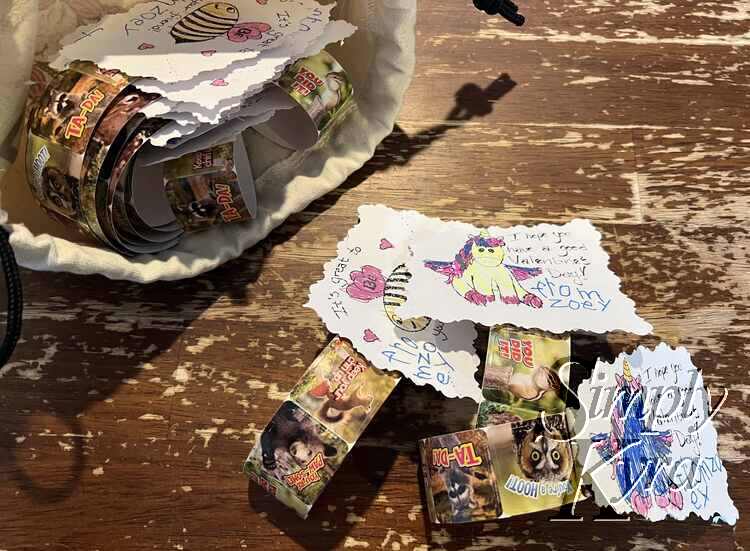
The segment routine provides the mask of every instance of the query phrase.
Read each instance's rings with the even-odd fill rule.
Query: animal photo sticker
[[[544,224],[524,226],[479,228],[465,223],[427,218],[416,227],[410,244],[413,255],[406,262],[413,276],[407,287],[408,301],[398,309],[401,317],[429,316],[448,322],[469,320],[489,326],[506,323],[521,327],[536,328],[557,333],[578,329],[602,333],[618,329],[639,334],[650,333],[652,326],[637,316],[633,301],[621,292],[619,278],[608,268],[609,258],[601,245],[601,235],[588,220],[576,219],[563,225]]]
[[[277,480],[267,474],[262,467],[260,456],[244,462],[243,468],[244,472],[253,482],[267,493],[296,512],[301,517],[306,518],[312,506],[301,501],[294,492]]]
[[[339,110],[343,108],[352,95],[353,89],[348,76],[341,65],[327,52],[323,51],[317,55],[300,60],[291,65],[279,79],[278,85],[288,93],[305,111],[320,132],[323,132]]]
[[[514,408],[503,403],[499,403],[485,400],[479,404],[475,428],[482,428],[493,425],[499,425],[536,418],[540,415],[538,411]]]
[[[110,104],[129,83],[129,78],[115,70],[111,71],[101,70],[91,63],[75,62],[66,70],[61,72],[51,81],[46,90],[39,99],[30,120],[30,132],[51,143],[62,145],[77,155],[83,155],[93,132],[100,118]]]
[[[291,392],[290,397],[330,430],[351,445],[355,443],[397,384],[399,379],[395,374],[383,372],[372,367],[366,359],[355,352],[349,343],[339,338],[334,338],[318,356]]]
[[[281,482],[301,500],[308,505],[312,505],[341,463],[348,452],[348,444],[328,430],[293,402],[288,401],[283,403],[261,434],[256,446],[259,452],[252,453],[250,458],[260,456],[261,465],[266,473]]]
[[[89,63],[76,62],[69,70],[52,74],[47,87],[31,108],[29,120],[29,134],[27,142],[27,176],[34,196],[46,210],[65,219],[76,221],[80,220],[80,182],[83,176],[84,158],[95,128],[109,106],[128,84],[127,78],[115,71],[101,71]]]
[[[263,51],[278,47],[286,36],[297,33],[300,40],[312,40],[314,36],[306,39],[299,33],[307,27],[306,18],[328,20],[331,6],[321,6],[313,0],[259,3],[255,0],[232,0],[228,2],[212,2],[192,0],[153,0],[136,4],[128,12],[106,16],[97,25],[81,27],[65,39],[59,56],[50,66],[62,70],[68,60],[77,59],[91,61],[102,67],[119,70],[127,74],[154,78],[166,83],[190,80],[201,72],[224,68],[234,62],[255,58]],[[192,54],[187,62],[179,62],[185,59],[184,54]]]
[[[510,326],[494,326],[490,332],[482,389],[485,399],[519,408],[556,413],[562,412],[565,408],[565,387],[560,378],[559,369],[570,361],[570,338],[547,335],[541,332],[520,330]]]
[[[471,430],[420,440],[420,452],[430,510],[432,523],[462,523],[494,519],[502,515],[496,487],[496,483],[488,448],[487,436],[483,430]]]
[[[729,495],[727,474],[717,449],[717,433],[712,423],[712,416],[722,412],[713,410],[700,373],[693,364],[688,351],[682,347],[674,349],[663,343],[652,350],[641,346],[631,354],[621,353],[612,365],[599,360],[591,377],[578,387],[578,397],[581,405],[575,422],[580,444],[579,458],[585,474],[592,478],[597,504],[610,506],[620,514],[634,512],[653,522],[670,517],[682,520],[694,513],[705,520],[720,520],[734,526],[738,517],[738,512]]]
[[[398,309],[407,301],[406,287],[412,276],[404,264],[409,255],[411,228],[425,217],[413,211],[396,211],[380,205],[364,205],[359,208],[359,222],[338,245],[336,258],[325,264],[323,279],[312,285],[307,306],[315,310],[331,332],[346,338],[377,368],[399,372],[418,385],[429,384],[448,397],[469,397],[478,402],[482,395],[475,375],[479,360],[474,349],[475,329],[472,322],[444,323],[432,317],[403,317]]]
[[[242,183],[239,178],[235,164],[235,142],[228,142],[197,151],[166,162],[164,166],[164,189],[170,205],[180,225],[187,231],[198,231],[216,224],[244,221],[253,218],[254,204],[246,205],[243,188],[253,189],[253,182]],[[254,194],[246,193],[254,201]]]
[[[501,425],[486,427],[487,436],[504,516],[510,516],[557,508],[575,500],[578,492],[579,474],[567,424],[564,413]]]

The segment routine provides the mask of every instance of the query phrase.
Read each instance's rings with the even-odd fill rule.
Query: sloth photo
[[[74,193],[75,181],[67,176],[61,171],[55,167],[47,166],[42,170],[42,192],[47,199],[62,213],[68,216],[75,216],[76,212],[75,206],[76,202]]]
[[[287,474],[307,465],[320,452],[325,458],[337,456],[338,451],[336,447],[325,442],[321,437],[320,433],[323,429],[315,424],[313,420],[300,409],[290,402],[286,402],[278,411],[261,435],[260,441],[263,465],[268,471],[283,471],[276,474]]]
[[[513,425],[513,434],[518,463],[524,476],[530,480],[551,482],[569,479],[572,471],[574,460],[570,445],[567,441],[567,432],[563,416],[546,416],[547,432],[541,418]]]

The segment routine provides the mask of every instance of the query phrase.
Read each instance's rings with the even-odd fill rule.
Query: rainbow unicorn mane
[[[426,261],[425,266],[430,269],[448,276],[448,283],[451,283],[454,278],[462,276],[466,269],[470,266],[473,261],[473,257],[471,253],[472,246],[475,244],[480,247],[500,247],[505,245],[503,238],[487,237],[480,235],[470,236],[466,242],[456,255],[453,262],[431,261]]]

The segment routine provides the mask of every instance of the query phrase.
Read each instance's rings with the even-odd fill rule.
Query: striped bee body
[[[236,24],[239,18],[239,10],[234,6],[224,2],[214,2],[205,4],[186,15],[173,26],[170,33],[177,43],[190,43],[207,41],[226,33]]]
[[[399,317],[396,312],[397,308],[406,302],[406,287],[412,276],[405,265],[401,264],[394,269],[385,282],[383,301],[385,313],[393,324],[404,331],[411,332],[417,332],[426,328],[433,321],[428,317],[421,317],[404,320]]]

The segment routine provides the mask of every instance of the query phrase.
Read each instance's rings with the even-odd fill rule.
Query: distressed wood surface
[[[421,2],[418,25],[418,66],[399,123],[368,164],[341,187],[297,215],[243,257],[195,280],[146,286],[71,275],[25,272],[26,318],[24,336],[11,363],[0,369],[0,550],[293,549],[512,549],[746,548],[750,542],[746,513],[750,504],[747,341],[750,334],[747,215],[750,208],[750,122],[746,116],[750,81],[750,5],[747,1],[697,2],[589,0],[521,3],[528,22],[522,29],[475,12],[468,0]],[[314,312],[303,307],[307,292],[356,216],[356,206],[373,201],[479,224],[506,224],[588,217],[599,226],[625,289],[655,328],[654,335],[639,340],[624,334],[577,344],[584,359],[662,340],[688,347],[710,386],[729,389],[728,401],[716,419],[731,494],[742,515],[735,529],[701,522],[594,522],[595,507],[584,503],[582,523],[550,522],[551,512],[449,529],[432,528],[423,513],[415,443],[418,438],[468,427],[476,406],[468,401],[445,401],[428,389],[402,384],[387,402],[305,522],[248,484],[239,468],[255,438],[299,376],[329,338]],[[455,106],[457,91],[469,109]]]

